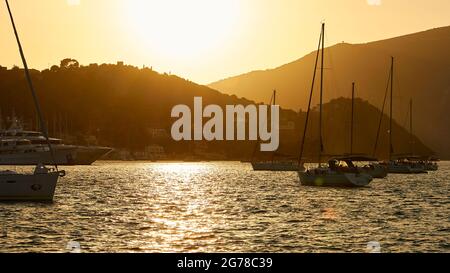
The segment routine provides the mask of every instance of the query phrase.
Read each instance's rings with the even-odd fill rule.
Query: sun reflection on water
[[[70,174],[58,185],[54,204],[13,204],[0,206],[0,230],[7,230],[7,236],[0,236],[0,252],[64,252],[68,241],[78,241],[84,252],[248,252],[366,251],[367,242],[380,241],[386,251],[445,251],[448,247],[448,222],[445,217],[448,213],[448,178],[450,174],[450,163],[442,163],[442,169],[438,172],[421,176],[391,176],[384,180],[376,180],[367,189],[333,189],[301,186],[296,173],[253,172],[250,165],[233,162],[209,163],[127,163],[107,162],[87,167],[67,167]],[[407,238],[399,237],[398,234],[408,234]]]

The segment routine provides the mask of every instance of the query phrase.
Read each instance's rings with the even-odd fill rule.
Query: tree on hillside
[[[79,68],[79,63],[78,61],[74,59],[67,58],[62,60],[61,60],[60,64],[60,68]]]

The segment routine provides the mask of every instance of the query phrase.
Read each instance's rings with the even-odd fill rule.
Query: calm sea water
[[[439,171],[425,175],[392,175],[387,179],[375,180],[370,187],[361,189],[338,189],[305,187],[301,186],[296,173],[252,172],[250,164],[232,163],[123,163],[101,162],[89,167],[66,167],[68,175],[59,182],[54,203],[6,203],[0,204],[0,252],[66,252],[68,243],[74,241],[79,243],[82,252],[365,252],[369,241],[380,242],[383,252],[450,252],[450,162],[441,162]]]

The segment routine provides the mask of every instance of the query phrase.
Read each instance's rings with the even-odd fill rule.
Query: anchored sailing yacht
[[[304,172],[299,172],[299,175],[302,185],[313,186],[336,187],[363,187],[368,185],[372,181],[373,177],[369,174],[365,172],[361,172],[359,168],[352,162],[360,159],[356,157],[343,157],[341,158],[334,158],[328,161],[328,167],[319,166],[318,168],[311,169]]]
[[[0,165],[35,165],[41,163],[48,164],[52,164],[54,159],[57,165],[90,165],[104,155],[108,154],[112,149],[107,147],[87,146],[77,146],[64,144],[62,140],[57,138],[49,138],[49,142],[53,145],[53,159],[47,146],[47,140],[42,132],[30,131],[25,131],[22,124],[19,119],[13,116],[10,128],[6,130],[0,130]]]
[[[284,172],[293,171],[297,171],[301,170],[301,168],[296,160],[282,159],[283,160],[275,159],[276,154],[274,152],[272,155],[272,160],[266,161],[253,161],[253,159],[251,163],[254,171],[277,171]],[[274,105],[276,105],[276,90],[274,90],[271,100],[269,104]],[[259,145],[256,145],[255,150],[256,153],[256,147]]]
[[[354,105],[355,97],[355,84],[353,81],[352,86],[352,92],[351,99],[352,97],[351,117],[350,141],[350,154],[346,154],[344,158],[349,158],[354,159],[351,161],[367,162],[368,164],[361,166],[355,166],[360,172],[365,173],[370,175],[374,178],[383,178],[387,177],[388,173],[386,167],[378,163],[378,159],[362,154],[354,154],[353,149],[354,151],[354,123],[355,109]]]
[[[359,168],[361,172],[366,173],[370,175],[374,178],[386,178],[388,174],[388,172],[387,167],[383,166],[383,165],[378,163],[378,160],[376,160],[361,168]]]
[[[56,163],[54,169],[45,167],[42,163],[37,164],[33,174],[22,174],[12,171],[0,171],[0,201],[10,200],[33,201],[52,201],[59,176],[60,177],[66,176],[64,171],[59,171]],[[9,0],[5,0],[18,45],[20,54],[23,62],[26,77],[30,90],[32,94],[36,110],[42,125],[43,123],[42,114],[35,90],[29,73],[28,67],[22,48],[8,1]],[[53,155],[53,152],[51,144],[49,140],[46,128],[44,124],[42,127],[42,131],[46,139],[50,153]]]
[[[389,161],[380,163],[388,169],[388,173],[405,174],[414,174],[427,173],[426,168],[424,164],[418,161],[412,160],[406,156],[400,157],[395,158],[394,154],[393,139],[393,103],[394,81],[394,57],[391,57],[391,67],[389,79],[390,81],[390,114],[389,137]],[[413,143],[412,120],[412,101],[411,99],[410,108],[410,136],[411,152],[413,152]]]
[[[312,98],[319,56],[319,52],[321,52],[321,73],[320,96],[320,104],[319,135],[320,141],[319,164],[318,168],[312,168],[305,171],[299,171],[298,174],[302,185],[311,186],[338,187],[363,187],[368,185],[373,179],[372,175],[362,172],[353,165],[353,158],[336,158],[332,159],[328,162],[328,166],[323,166],[321,160],[323,149],[322,122],[323,90],[324,61],[325,39],[325,24],[322,24],[322,29],[319,41],[319,46],[317,53],[314,70],[314,74],[312,84],[307,114],[301,148],[299,161],[302,162],[305,141],[311,107]]]
[[[389,173],[402,174],[420,174],[427,173],[427,171],[423,162],[419,161],[413,157],[399,157],[384,164],[387,166]]]
[[[408,161],[411,166],[412,164],[413,168],[422,168],[422,172],[420,173],[426,173],[429,171],[437,171],[438,169],[438,165],[436,161],[433,157],[414,155],[415,151],[414,146],[415,146],[413,130],[413,101],[411,98],[410,103],[410,150],[411,154],[409,155],[405,155],[404,157],[400,157],[399,160]]]

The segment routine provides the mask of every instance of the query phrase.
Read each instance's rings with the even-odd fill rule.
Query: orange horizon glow
[[[423,1],[413,0],[344,0],[340,1],[326,0],[284,0],[280,1],[262,0],[91,0],[42,0],[38,1],[12,0],[11,4],[30,67],[42,70],[56,64],[63,58],[75,58],[83,65],[94,63],[115,63],[119,60],[131,65],[152,67],[159,72],[169,72],[199,83],[205,84],[231,76],[259,69],[267,69],[291,62],[315,50],[321,20],[327,22],[327,44],[332,45],[343,41],[351,43],[363,43],[450,25],[450,2],[446,0]],[[4,2],[0,6],[0,32],[1,36],[0,65],[10,67],[21,64]]]

